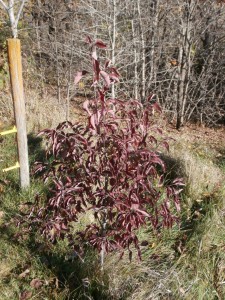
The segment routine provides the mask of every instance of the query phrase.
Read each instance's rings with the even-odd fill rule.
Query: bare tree
[[[11,29],[13,38],[17,38],[18,34],[18,23],[21,16],[22,11],[25,4],[26,0],[14,1],[16,0],[8,0],[8,3],[2,0],[0,0],[0,3],[9,16],[10,24]]]
[[[149,94],[156,94],[158,100],[170,119],[175,121],[177,129],[190,120],[210,123],[223,118],[224,104],[223,72],[224,38],[223,29],[225,22],[225,6],[218,4],[212,0],[154,0],[136,1],[126,0],[122,1],[114,0],[83,0],[70,2],[48,0],[36,1],[33,7],[33,15],[36,33],[38,54],[41,59],[41,73],[45,75],[45,80],[57,88],[58,99],[70,98],[74,96],[73,83],[73,73],[80,68],[79,64],[82,59],[83,69],[88,69],[88,59],[83,50],[85,46],[83,42],[85,35],[104,40],[108,45],[107,55],[112,64],[116,64],[121,74],[121,81],[118,89],[117,86],[112,85],[112,97],[118,95],[117,88],[122,94],[145,102]],[[39,11],[35,18],[35,9]]]

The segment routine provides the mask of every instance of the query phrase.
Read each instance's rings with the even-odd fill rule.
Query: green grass
[[[30,299],[70,299],[109,299],[116,300],[135,299],[139,300],[150,299],[203,299],[225,299],[225,211],[224,204],[225,188],[222,180],[225,174],[224,159],[221,148],[218,152],[212,151],[208,147],[206,155],[199,144],[187,149],[186,145],[179,144],[167,159],[169,165],[168,180],[181,173],[186,177],[187,187],[182,197],[182,209],[181,222],[169,230],[163,231],[156,236],[148,226],[139,231],[139,240],[148,242],[147,246],[142,246],[143,260],[138,262],[134,253],[131,264],[127,255],[120,261],[117,254],[111,254],[106,257],[103,273],[100,269],[99,256],[93,250],[89,250],[84,254],[84,262],[74,256],[66,241],[62,241],[55,245],[50,244],[37,234],[22,236],[17,234],[21,231],[14,224],[13,219],[16,215],[21,215],[26,208],[24,202],[33,201],[36,193],[45,195],[48,189],[36,178],[32,178],[30,188],[21,192],[19,186],[18,170],[4,173],[0,170],[0,300],[18,299],[23,292],[32,292]],[[13,165],[17,160],[15,139],[12,135],[0,139],[0,157],[1,169]],[[30,134],[29,139],[30,159],[31,163],[44,155],[40,140]],[[31,282],[35,279],[39,279],[42,285],[37,289],[33,288]],[[219,174],[218,178],[212,178],[213,174]],[[196,154],[196,148],[200,149]]]
[[[19,236],[20,229],[15,226],[14,218],[26,211],[26,202],[33,202],[37,193],[45,195],[47,191],[46,187],[36,178],[32,177],[30,189],[22,190],[19,187],[19,182],[18,169],[4,174],[1,169],[0,194],[0,300],[9,299],[18,299],[23,292],[32,292],[32,299],[86,299],[91,296],[94,299],[107,299],[108,293],[100,269],[98,257],[94,251],[88,251],[83,258],[83,262],[78,258],[72,256],[72,251],[68,246],[66,241],[61,241],[57,245],[53,245],[44,240],[38,234]],[[1,151],[0,156],[4,159],[2,168],[13,165],[17,158],[15,138],[12,136],[8,136],[1,140]],[[40,159],[43,154],[40,139],[29,135],[29,142],[30,158],[31,164],[35,159]],[[39,279],[43,285],[38,289],[30,286],[33,279]]]

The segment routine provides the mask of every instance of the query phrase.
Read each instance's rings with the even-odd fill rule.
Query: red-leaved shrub
[[[126,248],[132,253],[130,248],[131,244],[136,248],[140,257],[139,241],[135,231],[142,226],[151,226],[156,229],[162,227],[170,227],[177,218],[172,212],[180,210],[179,195],[181,190],[179,186],[183,185],[181,179],[176,179],[167,187],[164,182],[165,166],[158,152],[161,146],[168,148],[168,144],[162,136],[162,132],[153,122],[153,111],[160,110],[157,103],[143,107],[140,102],[132,100],[111,99],[109,94],[110,84],[118,81],[119,75],[115,68],[106,63],[104,69],[102,69],[97,58],[96,47],[105,48],[105,44],[99,40],[95,42],[88,38],[90,46],[94,73],[94,82],[93,87],[96,96],[92,99],[85,101],[83,106],[87,114],[87,124],[73,124],[69,122],[60,123],[56,129],[47,129],[40,132],[48,141],[47,162],[37,162],[35,172],[42,174],[44,180],[48,180],[50,188],[49,194],[44,202],[37,197],[29,216],[29,225],[37,225],[42,234],[52,241],[67,237],[71,243],[76,249],[88,244],[104,252],[119,250],[122,254]],[[76,232],[74,225],[81,215],[91,211],[94,221],[89,223],[82,232]],[[76,85],[87,72],[83,71],[77,73],[75,80]]]

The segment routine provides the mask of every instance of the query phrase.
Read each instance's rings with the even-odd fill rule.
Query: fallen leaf
[[[55,283],[56,289],[59,289],[59,282],[58,278],[55,278]]]
[[[182,288],[180,288],[180,291],[183,296],[185,294],[185,290]]]
[[[27,210],[29,207],[28,205],[24,204],[20,204],[18,208],[19,208],[19,211],[23,212]]]
[[[30,282],[30,286],[33,288],[37,289],[41,287],[43,284],[43,283],[40,279],[36,278],[34,279]]]
[[[31,270],[27,269],[25,271],[21,273],[18,277],[21,278],[25,278],[28,273],[29,275],[30,271]]]
[[[156,247],[156,243],[153,242],[151,245],[151,248],[155,248]]]
[[[145,240],[141,242],[141,246],[148,246],[149,244],[149,242]]]
[[[23,291],[20,295],[19,300],[26,300],[31,298],[32,296],[32,292],[30,291],[25,291],[27,290]]]
[[[88,278],[84,278],[83,280],[82,278],[82,282],[85,287],[86,287],[90,286],[90,282]]]
[[[88,73],[87,71],[83,70],[82,71],[78,71],[76,74],[75,78],[74,79],[74,83],[75,85],[78,84],[82,77]]]

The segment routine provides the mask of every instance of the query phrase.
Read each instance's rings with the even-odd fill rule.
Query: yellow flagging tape
[[[19,162],[16,162],[16,164],[14,166],[3,169],[2,171],[5,172],[12,171],[10,170],[16,169],[20,167]]]
[[[17,131],[17,129],[15,125],[11,130],[7,130],[7,131],[0,132],[0,135],[5,135],[13,133],[16,133]]]

